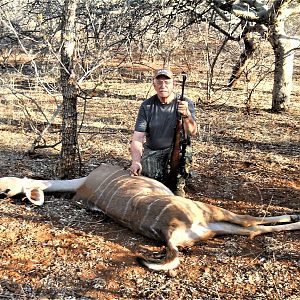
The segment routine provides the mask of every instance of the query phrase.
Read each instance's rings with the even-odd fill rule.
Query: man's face
[[[174,84],[174,80],[164,76],[160,76],[160,77],[154,79],[153,84],[159,98],[168,98],[173,92],[175,86]]]

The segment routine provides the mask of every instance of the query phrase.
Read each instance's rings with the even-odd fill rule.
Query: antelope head
[[[26,178],[8,177],[0,178],[0,195],[3,195],[7,197],[12,197],[19,194],[25,194],[29,201],[36,205],[43,205],[44,201],[44,194],[43,190],[47,188],[47,184],[41,182]]]

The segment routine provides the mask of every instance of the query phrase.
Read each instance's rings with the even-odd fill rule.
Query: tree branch
[[[262,20],[266,18],[268,14],[268,7],[261,2],[257,0],[250,0],[230,1],[226,1],[224,4],[224,1],[220,0],[213,0],[214,3],[222,10],[227,11],[234,14],[236,16],[245,20],[257,21]]]

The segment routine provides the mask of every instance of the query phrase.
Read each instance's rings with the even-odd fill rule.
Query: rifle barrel
[[[182,73],[183,78],[182,83],[182,88],[181,99],[183,102],[184,94],[184,90],[185,84],[187,77],[186,73]]]

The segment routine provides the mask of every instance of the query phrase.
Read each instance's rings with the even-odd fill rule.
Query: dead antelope
[[[191,245],[196,242],[206,240],[215,236],[232,234],[245,235],[252,237],[264,233],[288,230],[300,230],[300,215],[287,215],[261,218],[247,215],[238,215],[224,209],[176,196],[164,185],[152,179],[140,176],[130,176],[129,172],[114,166],[104,164],[91,172],[87,177],[71,180],[44,180],[20,179],[12,177],[0,178],[0,191],[10,197],[19,193],[25,193],[29,200],[38,205],[42,205],[44,201],[44,192],[76,192],[75,199],[81,200],[91,209],[100,210],[119,223],[137,232],[150,238],[166,242],[166,256],[162,259],[152,259],[138,258],[139,262],[150,269],[159,270],[168,270],[176,268],[179,264],[179,253],[177,247]],[[263,224],[278,223],[288,223],[289,222],[295,223],[269,226],[263,226]]]

